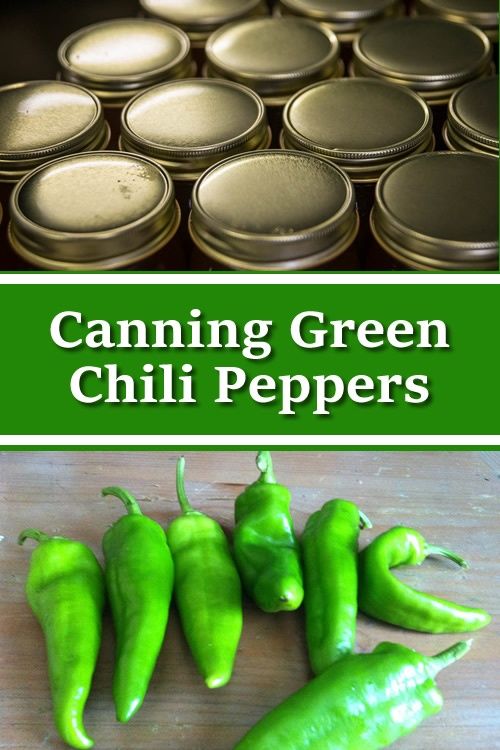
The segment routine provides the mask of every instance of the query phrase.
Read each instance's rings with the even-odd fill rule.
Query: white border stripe
[[[0,446],[50,446],[57,445],[80,446],[202,446],[251,446],[255,445],[312,447],[319,446],[467,446],[475,445],[494,446],[500,445],[500,435],[139,435],[0,435]]]
[[[421,274],[410,273],[372,274],[355,273],[335,274],[287,274],[265,273],[260,274],[214,273],[205,274],[193,273],[164,274],[134,273],[117,274],[109,273],[93,274],[89,273],[81,274],[22,273],[0,274],[0,283],[6,285],[86,285],[90,284],[105,285],[125,285],[129,284],[150,285],[258,285],[298,285],[302,284],[313,285],[375,285],[379,284],[400,285],[461,285],[465,284],[484,285],[500,285],[500,274],[494,272],[473,274],[468,273],[448,274],[425,273]]]

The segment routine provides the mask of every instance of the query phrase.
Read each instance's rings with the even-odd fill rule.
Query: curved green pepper
[[[121,722],[128,722],[142,705],[163,642],[168,621],[174,579],[173,562],[164,530],[156,521],[143,515],[135,498],[130,492],[118,487],[111,487],[101,490],[104,496],[115,496],[123,502],[128,512],[108,529],[103,538],[106,583],[116,635],[116,661],[113,682],[113,693],[117,719]]]
[[[359,607],[366,614],[388,623],[416,631],[434,633],[449,633],[473,631],[486,626],[492,618],[485,610],[467,607],[418,591],[400,581],[391,573],[391,569],[403,565],[419,565],[430,555],[443,555],[464,568],[469,565],[456,554],[448,550],[428,544],[420,533],[408,527],[394,527],[380,535],[361,552],[359,558]]]
[[[243,625],[241,590],[241,584],[225,534],[218,523],[206,515],[192,508],[187,498],[184,487],[184,458],[180,458],[177,465],[177,495],[183,514],[174,520],[167,529],[167,537],[174,561],[175,577],[174,592],[183,630],[198,669],[209,688],[221,687],[230,680]]]
[[[104,577],[101,567],[92,551],[83,543],[58,536],[50,536],[38,530],[26,529],[19,536],[18,543],[22,544],[28,537],[40,543],[33,553],[26,585],[27,599],[42,628],[45,637],[55,725],[62,739],[69,745],[78,749],[92,748],[95,743],[87,734],[83,724],[83,713],[90,689],[100,647],[102,618],[105,595]]]
[[[459,643],[434,657],[429,658],[398,644],[382,643],[370,654],[346,656],[287,699],[258,722],[236,746],[233,750],[275,750],[280,747],[292,750],[378,750],[387,746],[399,738],[412,732],[426,718],[440,711],[444,702],[434,680],[439,671],[464,655],[471,648],[469,641]]]
[[[290,509],[290,491],[275,480],[270,453],[262,450],[257,457],[257,466],[262,475],[238,496],[235,505],[234,556],[246,591],[259,607],[266,612],[275,612],[283,610],[295,610],[301,605],[304,595],[300,556],[300,548],[294,532]]]
[[[371,523],[355,504],[345,500],[337,499],[326,502],[321,509],[309,517],[302,538],[302,543],[305,586],[306,637],[311,668],[315,674],[320,674],[336,660],[352,652],[355,644],[358,590],[357,569],[357,547],[360,528],[371,527]]]

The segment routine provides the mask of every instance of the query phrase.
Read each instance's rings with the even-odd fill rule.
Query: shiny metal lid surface
[[[129,98],[139,90],[163,81],[188,76],[192,71],[189,37],[184,32],[176,27],[154,19],[131,18],[106,21],[83,28],[69,36],[59,47],[58,57],[63,79],[89,87],[105,102]]]
[[[346,170],[354,181],[367,181],[376,180],[384,170],[394,162],[412,153],[431,149],[433,145],[432,124],[432,115],[428,106],[418,95],[409,89],[379,80],[358,78],[330,80],[316,84],[295,94],[286,105],[283,116],[282,145],[286,148],[315,152],[327,157]]]
[[[289,16],[284,18],[249,19],[226,25],[212,34],[207,41],[206,50],[209,76],[231,79],[248,86],[264,97],[287,96],[309,84],[341,73],[339,66],[340,46],[334,33],[327,28],[309,20]]]
[[[196,183],[192,196],[191,232],[196,244],[204,250],[213,251],[228,258],[264,264],[294,261],[326,253],[332,256],[339,254],[351,243],[357,231],[358,225],[353,187],[346,175],[326,159],[305,153],[270,150],[250,153],[230,158],[207,170]]]
[[[372,229],[384,248],[410,266],[449,270],[498,268],[498,160],[490,156],[461,152],[437,152],[410,157],[388,169],[377,184],[375,205],[372,214]]]
[[[357,31],[368,23],[397,15],[402,12],[403,8],[401,0],[279,0],[279,8],[281,13],[299,15],[328,24],[336,33],[340,34],[352,31]]]
[[[455,150],[469,150],[498,155],[499,149],[499,97],[498,92],[499,80],[498,76],[495,76],[467,84],[456,92],[450,101],[448,111],[448,118],[445,128],[444,136],[450,147]]]
[[[391,19],[367,27],[353,45],[353,71],[355,76],[368,76],[381,77],[396,83],[406,85],[416,90],[429,101],[446,101],[454,90],[468,81],[488,74],[491,69],[492,50],[490,41],[482,31],[473,27],[433,17]]]
[[[11,198],[10,241],[16,251],[25,257],[39,258],[39,266],[46,259],[50,268],[52,261],[66,263],[70,266],[112,268],[146,257],[161,248],[176,231],[179,219],[172,181],[168,174],[152,160],[136,155],[102,151],[65,157],[53,161],[28,174],[16,187]]]
[[[0,87],[0,181],[15,182],[33,168],[55,157],[73,152],[105,148],[109,140],[109,129],[104,119],[101,105],[96,96],[81,87],[69,83],[53,81],[32,81]]]
[[[439,16],[455,22],[467,23],[478,27],[485,31],[495,31],[498,35],[499,13],[499,9],[498,0],[417,0],[416,7],[417,14],[430,14]]]
[[[207,34],[224,24],[258,12],[263,12],[264,0],[140,0],[140,5],[145,12],[150,15],[178,25],[190,34],[195,33]]]
[[[123,111],[121,146],[124,150],[146,154],[159,161],[176,179],[196,179],[205,168],[232,154],[268,147],[270,136],[264,104],[258,95],[249,89],[233,82],[216,79],[186,79],[157,86],[135,97]]]

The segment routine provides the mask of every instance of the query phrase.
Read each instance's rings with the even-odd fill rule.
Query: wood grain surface
[[[417,732],[393,746],[408,750],[459,750],[500,748],[500,535],[500,452],[336,452],[274,452],[277,477],[291,488],[296,527],[300,533],[309,514],[332,496],[353,499],[370,516],[375,528],[361,533],[362,546],[390,525],[403,524],[417,527],[429,541],[455,550],[472,564],[467,572],[442,559],[427,560],[422,567],[398,573],[405,581],[458,602],[487,608],[494,616],[491,626],[475,634],[471,653],[437,678],[445,698],[444,711],[425,722]],[[145,512],[165,526],[177,513],[175,494],[175,452],[8,452],[0,454],[0,748],[62,748],[51,721],[51,708],[42,635],[23,595],[31,548],[30,541],[22,548],[15,543],[18,532],[29,526],[87,541],[102,561],[101,540],[104,530],[123,513],[119,500],[100,498],[101,487],[119,483],[138,494]],[[198,675],[179,628],[177,616],[172,612],[166,639],[144,707],[128,726],[115,722],[111,693],[113,658],[112,624],[106,615],[102,652],[86,714],[86,725],[98,749],[228,750],[263,714],[308,680],[302,612],[274,615],[263,614],[246,601],[244,631],[232,682],[225,688],[209,692]],[[256,477],[253,452],[187,452],[187,489],[193,503],[231,529],[234,497]],[[461,636],[416,634],[359,617],[357,650],[370,651],[380,640],[394,640],[430,655],[450,645]]]

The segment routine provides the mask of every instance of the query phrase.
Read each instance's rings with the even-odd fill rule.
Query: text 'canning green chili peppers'
[[[434,680],[439,671],[464,655],[471,648],[470,641],[458,643],[435,657],[427,657],[398,644],[382,643],[370,654],[346,656],[287,699],[255,725],[233,750],[305,750],[378,750],[387,746],[399,738],[412,732],[426,718],[440,711],[444,702]]]
[[[294,532],[290,509],[291,496],[289,490],[275,480],[270,452],[260,451],[257,457],[257,466],[262,475],[239,495],[235,505],[234,554],[245,590],[260,608],[268,613],[283,610],[295,610],[301,605],[304,593],[300,557],[300,548]]]
[[[453,633],[473,631],[486,626],[492,618],[485,610],[463,606],[416,590],[400,581],[391,573],[391,569],[403,565],[419,565],[430,555],[442,555],[463,567],[468,567],[467,563],[456,554],[448,550],[428,544],[420,533],[408,527],[394,527],[380,535],[359,554],[359,607],[365,613],[380,620],[405,628],[417,631],[433,633]]]
[[[27,529],[21,533],[18,540],[21,545],[28,538],[36,540],[40,545],[33,551],[26,587],[27,599],[42,628],[45,637],[55,725],[62,739],[71,746],[78,749],[91,748],[94,743],[85,730],[83,722],[83,713],[90,689],[101,642],[101,626],[105,592],[103,572],[93,552],[83,543],[58,536],[50,536],[34,529]]]
[[[243,623],[240,579],[225,534],[218,523],[206,515],[192,508],[187,498],[184,486],[184,458],[180,458],[177,465],[177,491],[182,514],[171,523],[167,530],[167,538],[174,559],[175,579],[174,592],[183,630],[196,664],[208,687],[213,688],[224,686],[230,679],[242,630]]]
[[[358,589],[357,562],[359,528],[371,527],[371,523],[355,504],[349,501],[337,499],[326,502],[322,508],[309,517],[302,538],[303,559],[305,583],[306,637],[311,668],[315,674],[320,674],[339,658],[353,651],[355,643]]]
[[[128,513],[111,526],[103,537],[106,585],[111,606],[116,637],[116,660],[113,681],[113,693],[117,719],[121,722],[127,722],[140,708],[144,700],[164,638],[167,625],[174,578],[173,562],[164,530],[156,521],[143,515],[135,498],[127,491],[118,487],[110,487],[102,490],[102,494],[114,496],[123,501]]]

